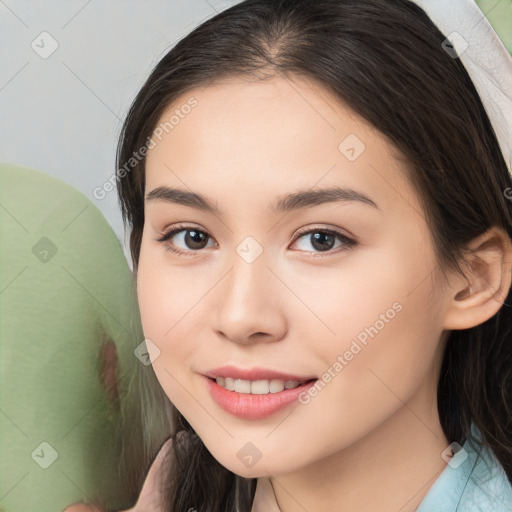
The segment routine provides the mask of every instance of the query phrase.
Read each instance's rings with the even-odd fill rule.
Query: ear
[[[502,306],[510,289],[512,278],[512,242],[506,232],[502,229],[493,227],[472,241],[468,246],[469,251],[462,268],[466,277],[454,273],[447,291],[452,295],[445,315],[444,328],[448,330],[458,330],[471,328],[483,323],[496,314]]]

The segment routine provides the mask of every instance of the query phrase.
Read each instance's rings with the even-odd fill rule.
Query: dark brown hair
[[[166,108],[187,91],[227,78],[262,80],[275,76],[308,78],[328,90],[387,137],[407,164],[407,174],[420,198],[431,230],[440,267],[460,270],[467,244],[492,226],[503,228],[512,238],[511,204],[502,191],[512,186],[510,177],[494,131],[477,92],[461,61],[449,55],[441,45],[446,38],[419,6],[408,0],[246,0],[205,21],[177,44],[159,61],[130,107],[120,138],[117,157],[118,170],[147,142]],[[186,512],[190,509],[221,512],[250,512],[256,479],[246,479],[230,472],[215,460],[181,414],[172,405],[160,387],[151,368],[139,365],[135,375],[134,396],[125,400],[131,459],[125,461],[135,499],[150,463],[165,437],[174,437],[173,463],[167,466],[166,511]],[[484,443],[492,450],[512,481],[512,321],[509,292],[505,303],[494,317],[471,329],[449,332],[438,387],[438,406],[441,425],[448,440],[462,443],[471,436],[471,423],[480,429]],[[142,158],[130,172],[119,175],[118,190],[125,225],[131,230],[130,247],[136,273],[144,222],[145,160]],[[186,443],[175,437],[180,430],[190,432]]]

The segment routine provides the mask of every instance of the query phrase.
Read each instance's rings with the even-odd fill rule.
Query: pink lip
[[[208,377],[202,376],[207,388],[215,402],[225,411],[242,419],[252,420],[263,419],[281,410],[294,403],[297,403],[300,394],[306,391],[315,384],[316,380],[311,380],[293,389],[286,389],[280,392],[261,395],[245,394],[227,390]],[[297,380],[295,379],[285,379],[288,380]]]
[[[204,374],[207,377],[215,379],[217,377],[230,378],[255,381],[256,380],[281,380],[286,381],[291,380],[300,382],[309,380],[316,379],[316,376],[299,376],[280,372],[268,369],[257,367],[249,369],[243,369],[235,367],[231,365],[216,368],[209,371]]]

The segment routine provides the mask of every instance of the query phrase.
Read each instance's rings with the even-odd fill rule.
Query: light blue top
[[[503,468],[492,451],[481,447],[467,439],[460,451],[456,452],[440,475],[434,483],[418,508],[416,512],[512,512],[512,487]],[[480,440],[481,436],[479,431],[473,423],[472,430],[474,437]]]

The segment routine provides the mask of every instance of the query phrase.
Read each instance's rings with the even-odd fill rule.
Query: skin
[[[152,364],[161,386],[221,464],[243,477],[269,476],[280,508],[284,512],[323,510],[402,512],[414,511],[446,465],[440,454],[450,445],[442,431],[437,410],[437,383],[447,330],[477,326],[498,311],[510,286],[511,240],[496,228],[473,241],[475,265],[468,264],[469,281],[453,271],[443,283],[430,234],[418,197],[406,177],[404,161],[385,137],[320,86],[303,79],[273,78],[264,82],[232,80],[191,91],[174,102],[162,117],[163,121],[192,95],[199,105],[155,145],[147,157],[146,194],[159,186],[177,187],[208,196],[225,212],[221,217],[184,205],[157,200],[145,202],[145,221],[137,279],[139,302],[144,333],[161,351]],[[350,347],[357,335],[373,324],[397,302],[403,308],[353,358],[306,406],[298,403],[262,420],[242,420],[223,411],[212,399],[199,375],[226,363],[245,368],[258,366],[300,375],[322,376]],[[331,202],[284,214],[271,212],[266,204],[287,193],[330,186],[348,187],[371,197],[379,209],[357,201]],[[195,251],[185,244],[183,231],[166,244],[194,254],[190,256],[173,254],[156,238],[180,222],[208,233],[206,247]],[[351,250],[338,240],[325,252],[313,245],[311,235],[296,236],[300,228],[335,229],[358,242]],[[367,148],[355,161],[349,161],[337,147],[349,134],[356,134]],[[250,265],[237,254],[236,247],[249,235],[261,245],[263,253]],[[249,469],[236,455],[248,441],[261,452],[261,459]]]

